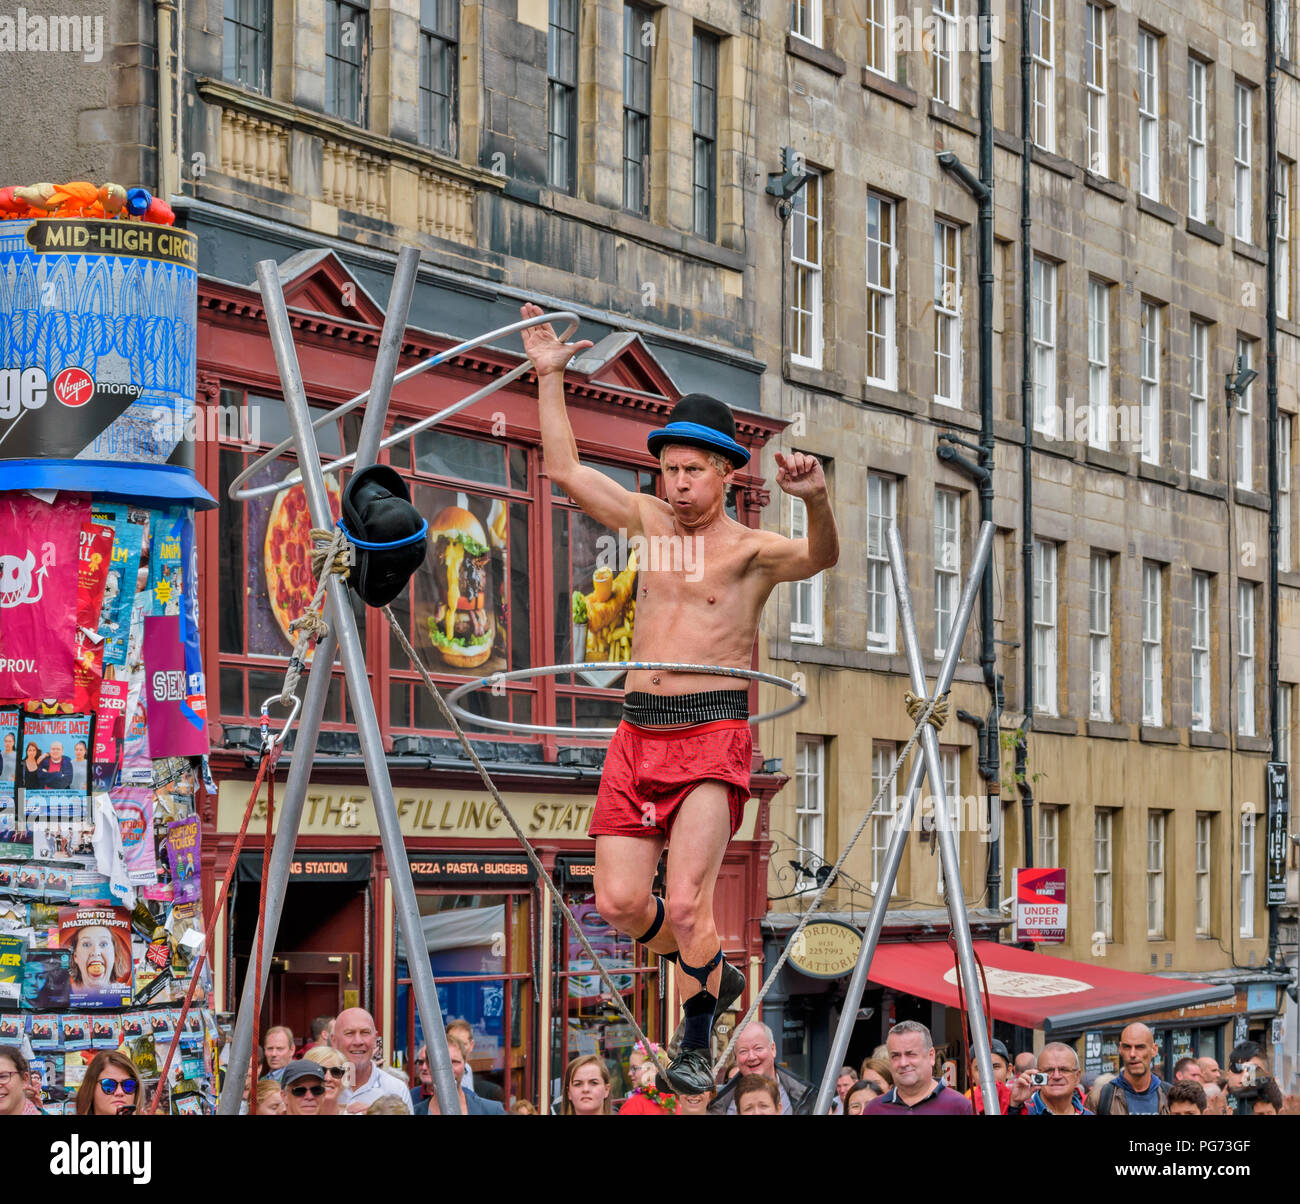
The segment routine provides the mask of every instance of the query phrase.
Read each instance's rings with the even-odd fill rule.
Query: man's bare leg
[[[714,888],[731,834],[727,787],[722,782],[706,781],[695,788],[680,805],[673,824],[666,879],[667,924],[671,926],[678,947],[680,962],[687,966],[705,966],[721,949],[714,916]],[[705,989],[705,985],[687,973],[679,975],[683,1002]],[[722,971],[721,962],[709,974],[706,987],[716,997]]]
[[[710,780],[694,788],[680,806],[672,830],[667,869],[667,912],[679,945],[678,964],[684,1013],[679,1050],[666,1072],[667,1084],[675,1091],[698,1095],[713,1085],[711,1040],[715,1021],[743,994],[745,980],[742,972],[724,961],[714,916],[714,890],[731,832],[727,785]]]
[[[639,941],[655,924],[660,906],[652,894],[654,876],[665,841],[661,835],[634,836],[600,835],[596,837],[595,893],[597,909],[603,918],[619,931]],[[650,950],[663,955],[676,954],[678,946],[672,926],[666,917],[651,940],[644,942]]]

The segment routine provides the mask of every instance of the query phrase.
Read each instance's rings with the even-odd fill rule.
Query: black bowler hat
[[[683,444],[722,454],[737,469],[748,463],[751,454],[736,440],[735,421],[728,407],[717,399],[703,393],[690,393],[681,398],[670,413],[668,424],[660,430],[651,433],[647,438],[648,449],[657,456],[662,445]]]
[[[397,598],[426,557],[428,523],[411,504],[408,488],[398,473],[389,466],[375,465],[355,473],[349,481],[342,498],[342,516],[338,525],[356,549],[356,562],[348,579],[357,595],[370,607],[383,607]]]

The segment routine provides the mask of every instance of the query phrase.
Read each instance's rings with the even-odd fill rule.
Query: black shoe
[[[710,1030],[712,1034],[723,1015],[730,1010],[743,993],[746,983],[743,972],[724,960],[716,1005],[713,1012]],[[684,1027],[684,1021],[678,1026],[666,1047],[670,1057],[676,1057],[680,1051]]]
[[[715,1089],[710,1052],[705,1049],[689,1049],[681,1052],[669,1065],[663,1075],[671,1091],[676,1094],[699,1095]]]

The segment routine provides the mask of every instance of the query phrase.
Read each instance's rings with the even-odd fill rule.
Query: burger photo
[[[469,510],[449,505],[430,523],[429,534],[432,550],[429,562],[432,570],[434,609],[428,620],[431,641],[445,662],[455,668],[468,669],[483,664],[492,655],[495,633],[495,621],[487,596],[490,560],[488,536],[478,519]]]

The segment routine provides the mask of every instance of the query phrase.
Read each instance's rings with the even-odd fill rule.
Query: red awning
[[[1048,1035],[1080,1032],[1089,1027],[1181,1007],[1233,998],[1235,988],[1226,984],[1204,984],[1112,969],[1025,951],[1016,947],[987,941],[974,941],[974,949],[985,969],[994,1018],[1017,1026],[1042,1030]],[[873,983],[955,1008],[959,1006],[953,949],[944,941],[881,944],[876,950],[868,977]]]

